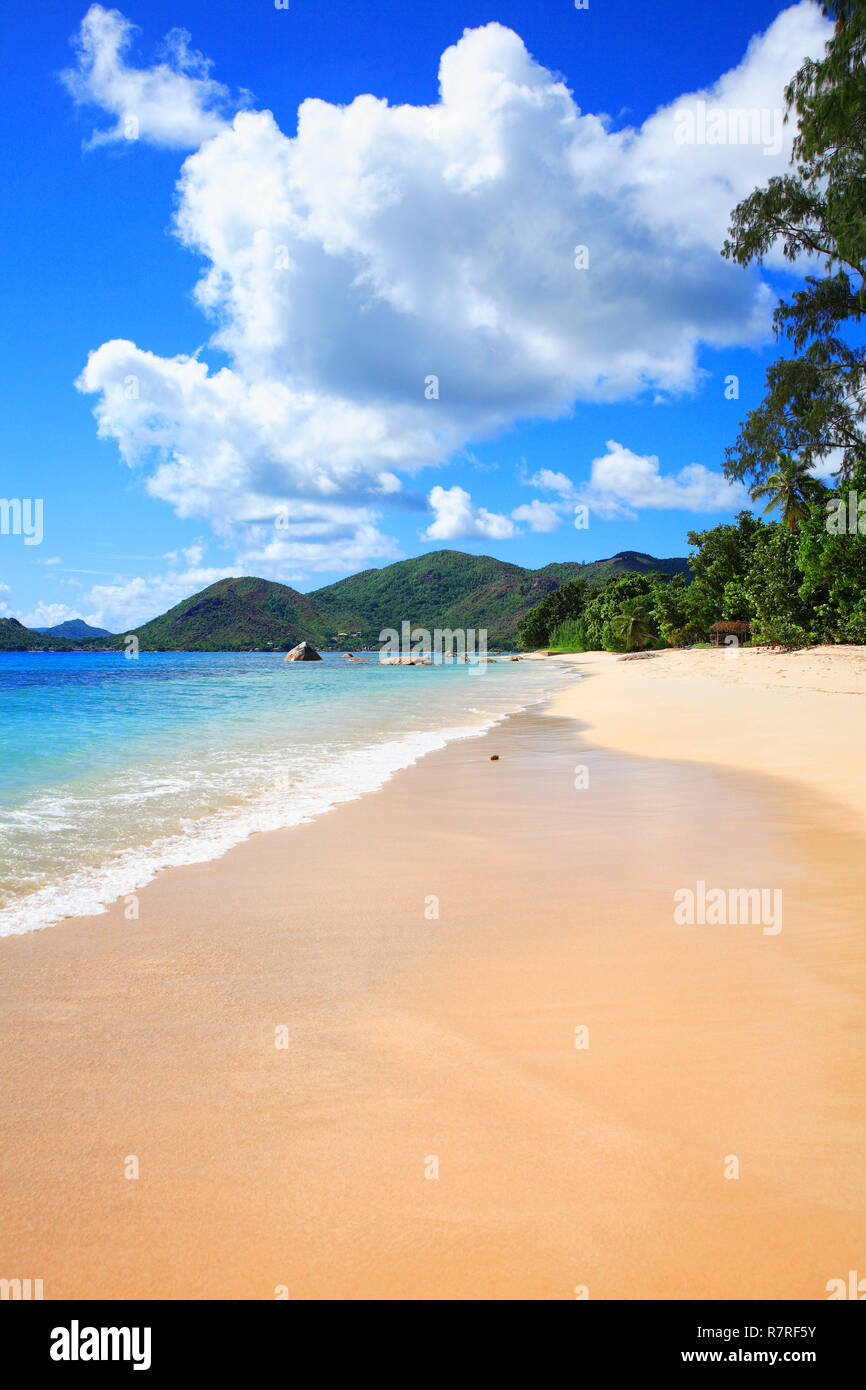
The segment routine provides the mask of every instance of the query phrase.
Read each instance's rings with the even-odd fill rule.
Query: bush
[[[586,625],[582,619],[575,618],[562,621],[549,635],[548,647],[562,651],[572,651],[581,652],[590,650],[589,636]]]

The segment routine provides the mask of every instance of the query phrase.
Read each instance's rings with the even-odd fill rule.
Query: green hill
[[[659,560],[637,552],[623,552],[609,559],[583,564],[576,562],[554,563],[535,571],[485,556],[474,556],[444,549],[379,569],[367,570],[311,593],[308,597],[330,616],[336,632],[360,634],[355,639],[357,645],[374,646],[383,627],[398,628],[404,619],[425,628],[487,628],[490,646],[514,645],[519,620],[548,593],[579,574],[591,581],[614,573],[641,572],[690,573],[686,559]]]
[[[281,583],[253,577],[223,579],[134,630],[141,650],[212,651],[288,650],[305,638],[323,649],[341,650],[377,646],[380,631],[410,621],[414,627],[487,630],[491,648],[516,646],[517,626],[526,612],[566,581],[580,575],[591,581],[624,572],[690,573],[685,559],[658,560],[637,552],[624,552],[603,561],[553,563],[535,571],[489,557],[442,550],[384,567],[368,570],[305,595]],[[83,645],[46,633],[29,630],[13,619],[0,620],[0,650],[75,650]],[[127,633],[108,639],[86,639],[86,650],[122,650]]]
[[[41,627],[34,630],[54,638],[58,637],[75,642],[88,641],[99,638],[107,638],[113,635],[109,630],[92,626],[80,619],[71,619],[51,627]]]
[[[309,597],[279,583],[252,577],[223,579],[178,604],[164,614],[132,631],[138,639],[141,650],[221,651],[287,650],[305,638],[319,645],[325,640],[327,619]],[[126,634],[121,634],[105,645],[114,649],[124,647]]]
[[[46,635],[41,632],[27,628],[14,618],[0,619],[0,651],[68,651],[76,649],[75,643],[59,638]]]
[[[636,572],[641,573],[663,573],[669,575],[681,574],[689,579],[693,577],[687,559],[680,557],[661,559],[642,552],[622,551],[611,558],[582,564],[573,562],[561,564],[553,563],[539,570],[536,574],[554,577],[559,584],[581,575],[590,582],[602,581],[613,574]]]

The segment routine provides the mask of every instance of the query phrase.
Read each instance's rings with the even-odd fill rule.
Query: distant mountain
[[[609,559],[594,561],[576,565],[572,563],[560,564],[551,564],[536,572],[541,575],[551,575],[558,578],[561,583],[579,574],[589,581],[604,580],[612,574],[635,572],[642,573],[663,573],[670,576],[681,574],[691,580],[693,573],[685,557],[658,558],[642,552],[622,551]]]
[[[40,627],[32,630],[54,637],[58,637],[77,642],[112,636],[111,632],[102,628],[91,626],[81,619],[71,619],[51,627]]]
[[[221,651],[287,650],[306,638],[321,646],[326,638],[327,617],[308,596],[279,583],[252,577],[223,579],[178,604],[166,613],[132,631],[143,650]],[[124,647],[125,635],[119,635],[106,645],[113,648]]]
[[[685,558],[659,560],[639,552],[624,552],[602,561],[553,563],[535,571],[485,556],[473,556],[450,550],[441,550],[379,569],[368,570],[310,593],[308,597],[329,615],[337,632],[358,634],[355,644],[371,646],[377,642],[380,629],[399,626],[404,619],[426,628],[487,628],[489,644],[503,647],[514,643],[520,618],[551,591],[579,575],[591,582],[616,573],[637,572],[691,573]]]
[[[41,632],[27,628],[14,618],[0,619],[0,651],[45,651],[49,650],[64,651],[73,649],[73,644],[61,638],[50,637]]]

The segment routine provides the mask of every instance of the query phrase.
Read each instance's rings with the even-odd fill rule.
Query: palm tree
[[[654,640],[655,635],[651,627],[646,601],[640,597],[624,603],[620,611],[612,620],[612,627],[615,633],[625,644],[628,649],[638,646],[646,646]]]
[[[753,501],[765,498],[770,498],[764,510],[765,515],[777,507],[781,510],[783,522],[792,534],[799,522],[809,516],[809,498],[815,495],[818,482],[808,465],[802,460],[785,453],[777,454],[777,469],[752,489],[751,496]]]

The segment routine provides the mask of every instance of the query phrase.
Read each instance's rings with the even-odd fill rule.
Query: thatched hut
[[[751,639],[751,622],[739,620],[722,620],[713,624],[710,629],[711,638],[715,646],[724,644],[726,636],[731,635],[736,637],[738,643],[746,644]]]

